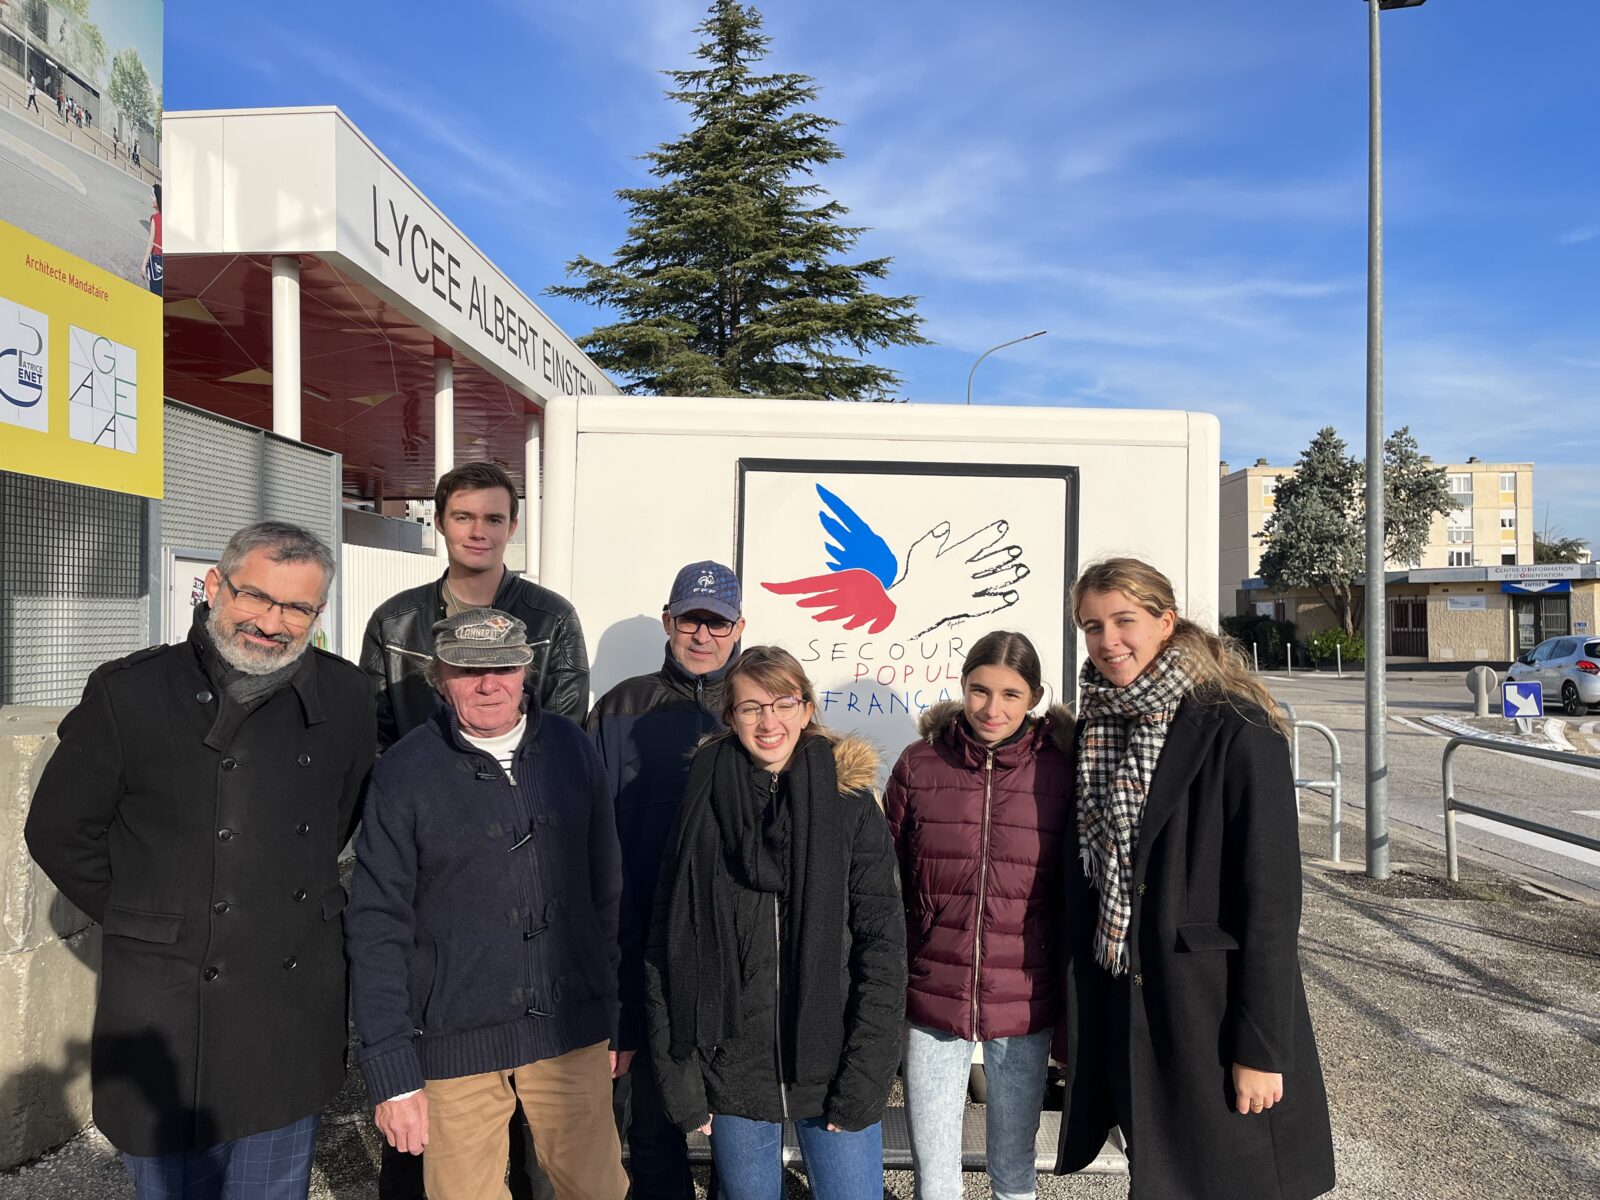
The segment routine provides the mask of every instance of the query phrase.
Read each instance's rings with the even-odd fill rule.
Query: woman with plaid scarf
[[[1072,1073],[1063,1118],[1058,1171],[1078,1170],[1096,1155],[1111,1124],[1120,1125],[1128,1143],[1132,1200],[1306,1200],[1334,1187],[1334,1163],[1326,1098],[1297,955],[1301,894],[1297,811],[1283,719],[1267,690],[1248,673],[1237,647],[1178,615],[1171,581],[1154,568],[1136,559],[1116,557],[1082,571],[1070,597],[1085,642],[1076,755],[1077,806],[1076,841],[1083,879],[1068,898],[1068,1011],[1057,1041]]]

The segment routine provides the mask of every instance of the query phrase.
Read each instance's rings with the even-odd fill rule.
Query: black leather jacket
[[[427,683],[422,672],[433,650],[432,624],[446,615],[440,580],[396,594],[374,612],[363,637],[360,665],[371,681],[377,716],[378,745],[381,752],[428,719],[439,703],[437,694]],[[491,606],[525,622],[534,654],[530,689],[536,693],[540,708],[582,722],[589,703],[589,669],[586,647],[577,614],[568,600],[507,570]]]

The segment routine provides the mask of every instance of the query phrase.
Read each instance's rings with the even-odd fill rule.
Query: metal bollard
[[[1342,646],[1336,643],[1336,667],[1337,677],[1343,679],[1342,668]]]
[[[1490,701],[1498,686],[1498,678],[1493,670],[1483,665],[1471,669],[1467,674],[1467,686],[1474,698],[1474,711],[1476,716],[1485,717],[1490,715]]]
[[[1292,664],[1293,650],[1292,642],[1285,642],[1286,658],[1286,674],[1292,674],[1293,668]]]
[[[1252,642],[1252,651],[1253,669],[1255,673],[1259,674],[1260,669],[1259,664],[1258,643]]]

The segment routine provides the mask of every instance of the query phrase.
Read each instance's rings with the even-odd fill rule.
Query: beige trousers
[[[429,1137],[423,1161],[425,1187],[430,1200],[510,1200],[505,1180],[509,1151],[508,1122],[519,1098],[531,1128],[539,1159],[559,1200],[622,1200],[628,1188],[613,1116],[608,1044],[602,1042],[508,1070],[443,1080],[427,1080],[425,1088],[429,1114]]]

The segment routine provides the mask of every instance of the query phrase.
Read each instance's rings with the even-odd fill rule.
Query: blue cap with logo
[[[732,621],[740,619],[742,595],[738,578],[730,568],[722,564],[708,560],[687,565],[678,572],[673,584],[667,605],[668,616],[675,617],[694,611],[708,612]]]

